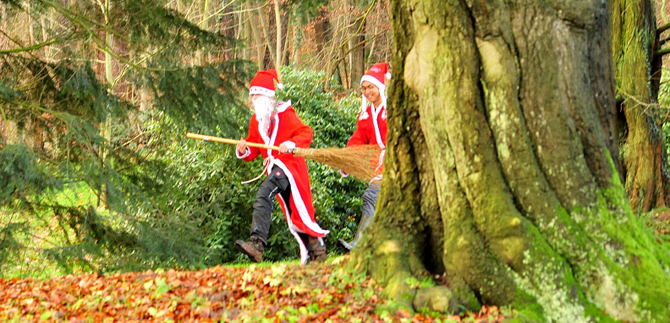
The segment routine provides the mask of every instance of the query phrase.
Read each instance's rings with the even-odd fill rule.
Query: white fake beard
[[[274,99],[266,96],[260,96],[252,101],[256,115],[256,119],[259,123],[261,125],[261,129],[265,129],[266,133],[269,128],[271,114],[276,102]]]

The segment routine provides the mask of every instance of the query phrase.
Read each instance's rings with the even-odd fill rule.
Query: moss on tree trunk
[[[384,178],[373,225],[352,255],[352,267],[368,270],[373,277],[386,284],[385,295],[411,307],[416,290],[409,277],[445,272],[451,291],[462,304],[475,309],[481,304],[511,305],[528,321],[586,322],[622,320],[640,322],[668,322],[670,299],[670,256],[633,214],[617,172],[616,118],[608,2],[573,0],[532,2],[517,1],[393,0],[394,58],[392,63],[395,76],[390,87],[389,128]]]
[[[660,116],[656,107],[658,90],[660,80],[661,60],[653,55],[658,43],[654,13],[654,3],[649,0],[609,0],[611,5],[613,57],[615,64],[616,96],[620,103],[619,108],[622,120],[620,126],[622,166],[621,172],[625,180],[625,188],[634,210],[638,213],[646,212],[655,207],[666,206],[668,202],[669,186],[667,172],[667,156],[664,135],[661,129]]]

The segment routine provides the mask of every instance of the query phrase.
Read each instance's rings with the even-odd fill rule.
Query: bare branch
[[[654,53],[654,57],[661,57],[665,55],[666,54],[670,53],[670,47],[664,47],[666,48],[661,48],[661,49],[655,52]]]
[[[663,25],[659,27],[658,27],[656,31],[657,35],[659,35],[665,31],[669,29],[670,29],[670,23],[667,23]]]

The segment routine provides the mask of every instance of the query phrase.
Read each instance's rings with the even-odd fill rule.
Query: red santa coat
[[[387,133],[387,115],[384,101],[378,109],[374,109],[372,104],[368,105],[366,109],[359,114],[357,122],[357,128],[349,140],[346,146],[367,145],[378,145],[382,150],[378,161],[371,161],[378,175],[375,179],[379,180],[383,171],[383,162],[384,158]]]
[[[387,133],[387,118],[385,105],[384,103],[377,109],[373,110],[371,104],[363,111],[359,114],[357,124],[357,129],[348,141],[347,146],[375,144],[379,146],[380,148],[385,149]]]
[[[330,232],[321,228],[314,220],[314,210],[307,167],[305,158],[288,153],[280,154],[277,150],[248,147],[247,151],[243,156],[237,152],[237,157],[247,161],[255,159],[259,154],[266,158],[271,157],[265,173],[269,176],[274,166],[282,168],[289,180],[291,187],[291,196],[289,201],[290,211],[287,207],[287,203],[280,194],[276,195],[287,221],[289,229],[300,245],[301,259],[304,265],[308,258],[306,247],[297,233],[302,232],[314,237],[323,237]],[[283,143],[290,148],[308,148],[311,143],[313,135],[312,129],[300,121],[291,105],[290,101],[279,104],[277,112],[273,117],[267,133],[261,129],[255,115],[252,116],[246,141],[273,146],[278,146]]]

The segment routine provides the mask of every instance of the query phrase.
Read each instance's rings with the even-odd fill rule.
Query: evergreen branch
[[[120,146],[123,147],[124,147],[128,145],[134,141],[135,140],[144,135],[148,133],[150,133],[150,131],[145,131],[143,132],[142,132],[133,138],[129,140],[125,143]]]
[[[107,33],[111,32],[113,34],[117,37],[127,42],[130,42],[130,39],[123,34],[116,33],[114,30],[109,29],[107,25],[95,20],[89,19],[88,17],[81,15],[75,13],[57,3],[47,0],[41,0],[41,2],[54,8],[58,12],[72,22],[84,28],[90,36],[97,37],[97,33],[90,28],[91,24],[102,29]]]
[[[142,70],[145,70],[157,72],[174,71],[178,71],[179,69],[152,68],[139,65],[131,61],[116,53],[107,45],[105,41],[93,33],[92,34],[92,38],[98,47],[98,49],[104,52],[109,54],[120,61],[135,68]]]
[[[245,12],[248,12],[260,9],[261,8],[266,6],[267,5],[263,5],[257,8],[244,9],[233,11],[228,13],[224,13],[222,16],[238,14]],[[220,9],[213,13],[204,19],[209,19],[219,14],[229,7],[231,5],[235,3],[235,0],[234,0],[227,4],[225,5]]]
[[[55,116],[59,116],[60,112],[55,111],[39,106],[30,104],[23,102],[13,100],[8,102],[14,104],[24,107],[28,108],[32,108],[45,113],[49,113]]]
[[[237,10],[222,14],[222,16],[233,15],[248,12],[253,12],[261,9],[266,6],[265,4],[258,7],[253,8],[243,9]],[[207,17],[210,18],[221,12],[227,8],[229,6],[226,6]],[[234,3],[234,1],[233,0],[230,4]]]
[[[56,38],[49,41],[44,42],[32,45],[32,46],[18,48],[6,50],[0,50],[0,54],[6,54],[23,52],[36,50],[53,44],[61,42],[62,40]]]
[[[0,113],[2,114],[3,120],[5,120],[6,122],[7,119],[3,106],[4,105],[0,105]]]

